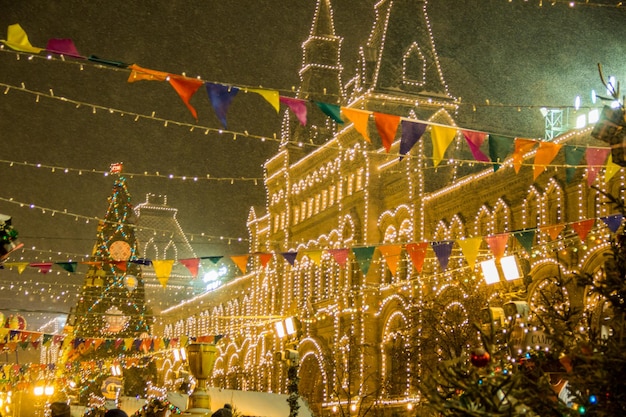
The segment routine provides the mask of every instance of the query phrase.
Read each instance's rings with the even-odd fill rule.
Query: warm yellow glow
[[[479,263],[480,264],[483,274],[486,283],[490,285],[499,282],[499,274],[497,269],[496,264],[494,259],[490,259]]]
[[[54,394],[55,388],[54,390],[54,386],[49,386],[49,385],[44,387],[44,393],[46,396],[50,396]]]
[[[34,395],[36,396],[40,396],[44,394],[44,387],[42,386],[35,386],[34,389]]]
[[[513,254],[510,256],[504,257],[500,260],[504,276],[507,281],[515,280],[516,279],[521,278],[516,258]]]
[[[285,337],[286,333],[284,326],[282,321],[277,321],[279,322],[275,322],[275,327],[278,338],[282,338]]]

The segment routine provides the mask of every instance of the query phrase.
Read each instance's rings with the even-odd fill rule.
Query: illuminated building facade
[[[509,300],[527,301],[532,311],[539,311],[545,302],[539,295],[558,285],[559,277],[582,271],[594,273],[601,268],[610,233],[602,219],[614,213],[601,194],[588,183],[624,198],[622,172],[605,181],[609,170],[596,172],[592,167],[566,168],[565,151],[603,144],[590,137],[590,129],[564,134],[550,141],[560,152],[547,168],[535,164],[536,146],[496,162],[481,162],[473,158],[462,132],[453,119],[459,103],[448,91],[430,30],[425,1],[398,0],[377,2],[375,24],[361,53],[356,75],[343,86],[339,50],[342,41],[335,35],[330,0],[319,0],[309,38],[304,42],[299,97],[370,112],[367,140],[354,123],[336,124],[327,117],[313,115],[305,127],[286,112],[279,152],[265,163],[266,211],[251,210],[247,222],[250,234],[250,256],[246,273],[215,290],[164,311],[160,324],[166,337],[224,334],[218,345],[221,354],[215,365],[212,385],[232,389],[285,392],[288,365],[275,354],[292,348],[299,352],[299,390],[315,413],[365,414],[371,407],[390,413],[420,406],[419,384],[436,362],[469,351],[473,338],[468,323],[479,320],[486,307],[497,309]],[[421,121],[430,126],[404,158],[399,158],[401,142],[399,133],[387,152],[373,120],[377,113],[398,115],[404,120]],[[510,254],[520,263],[519,277],[487,286],[478,263]],[[286,317],[297,317],[301,327],[295,338],[279,339],[273,323]],[[442,153],[433,137],[433,125],[456,128],[449,147]],[[581,291],[571,284],[556,289],[567,294],[566,304],[581,305],[586,302]],[[583,235],[579,226],[590,219],[594,227]],[[531,245],[515,237],[527,236],[532,230]],[[266,265],[258,254],[273,254]],[[513,150],[514,137],[507,138]]]

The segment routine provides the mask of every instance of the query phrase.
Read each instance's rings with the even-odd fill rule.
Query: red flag
[[[584,242],[588,234],[595,223],[595,219],[588,219],[586,220],[579,221],[571,224],[572,229],[576,232],[580,239],[580,240]]]
[[[383,145],[387,152],[388,153],[393,142],[397,131],[398,126],[400,122],[400,117],[398,116],[382,113],[378,113],[374,112],[375,123]]]
[[[426,251],[428,247],[428,242],[423,242],[419,243],[412,243],[406,245],[406,249],[411,259],[413,265],[417,272],[421,273],[423,268],[423,264],[425,259]]]
[[[170,74],[168,79],[170,84],[176,91],[179,95],[196,120],[198,119],[197,112],[195,108],[190,104],[190,100],[195,93],[204,83],[203,81],[197,79],[178,76]]]
[[[200,261],[200,258],[190,258],[188,259],[180,259],[179,262],[185,266],[190,272],[194,278],[196,278],[198,274],[198,270]]]

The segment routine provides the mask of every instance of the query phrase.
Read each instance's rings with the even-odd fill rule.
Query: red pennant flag
[[[197,112],[195,108],[190,104],[190,100],[192,97],[201,86],[204,85],[204,82],[200,80],[192,78],[182,77],[170,74],[168,79],[170,84],[175,90],[179,95],[196,120],[198,119]]]
[[[485,241],[486,241],[495,258],[500,259],[504,255],[509,237],[509,233],[504,233],[502,234],[492,235],[485,237]]]
[[[53,263],[51,262],[44,262],[40,263],[30,263],[29,266],[39,268],[39,272],[43,274],[47,274],[51,270]]]
[[[375,123],[383,145],[387,153],[388,153],[393,142],[395,138],[398,126],[400,122],[400,118],[399,116],[382,113],[378,113],[374,112]]]
[[[296,116],[302,126],[306,126],[307,120],[307,110],[306,101],[304,100],[286,97],[280,96],[279,99],[280,102],[286,104],[289,108]]]
[[[345,267],[349,254],[349,250],[344,248],[345,249],[329,249],[328,252],[332,255],[334,259],[341,267]]]
[[[428,246],[428,242],[422,242],[420,243],[412,243],[406,245],[406,250],[409,255],[413,265],[417,272],[421,274],[426,253]]]
[[[474,131],[462,130],[462,133],[464,136],[472,154],[477,161],[488,162],[491,160],[479,149],[487,137],[487,133]]]
[[[272,253],[261,253],[259,254],[258,254],[262,267],[265,268],[271,259],[273,255]]]
[[[589,219],[576,222],[571,224],[572,229],[576,232],[580,239],[580,240],[584,242],[588,234],[595,223],[595,219]]]
[[[190,272],[192,274],[193,278],[197,278],[200,261],[200,258],[190,258],[186,259],[180,259],[179,262],[185,266]]]
[[[120,270],[125,272],[127,269],[127,261],[113,261],[112,263]]]

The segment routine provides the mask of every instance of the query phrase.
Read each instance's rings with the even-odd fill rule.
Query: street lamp
[[[50,385],[35,385],[33,392],[35,396],[36,401],[35,402],[35,407],[39,415],[45,415],[44,410],[45,405],[47,405],[49,399],[54,393],[54,386]],[[43,397],[45,396],[45,402],[43,398]]]
[[[289,396],[287,400],[290,408],[290,412],[289,417],[297,417],[299,406],[298,401],[299,397],[298,386],[298,370],[299,354],[297,350],[297,344],[300,334],[300,324],[298,319],[294,317],[288,317],[275,323],[275,331],[279,339],[287,338],[292,339],[290,344],[293,349],[286,349],[285,351],[276,353],[277,358],[288,363],[288,376],[287,389]]]

